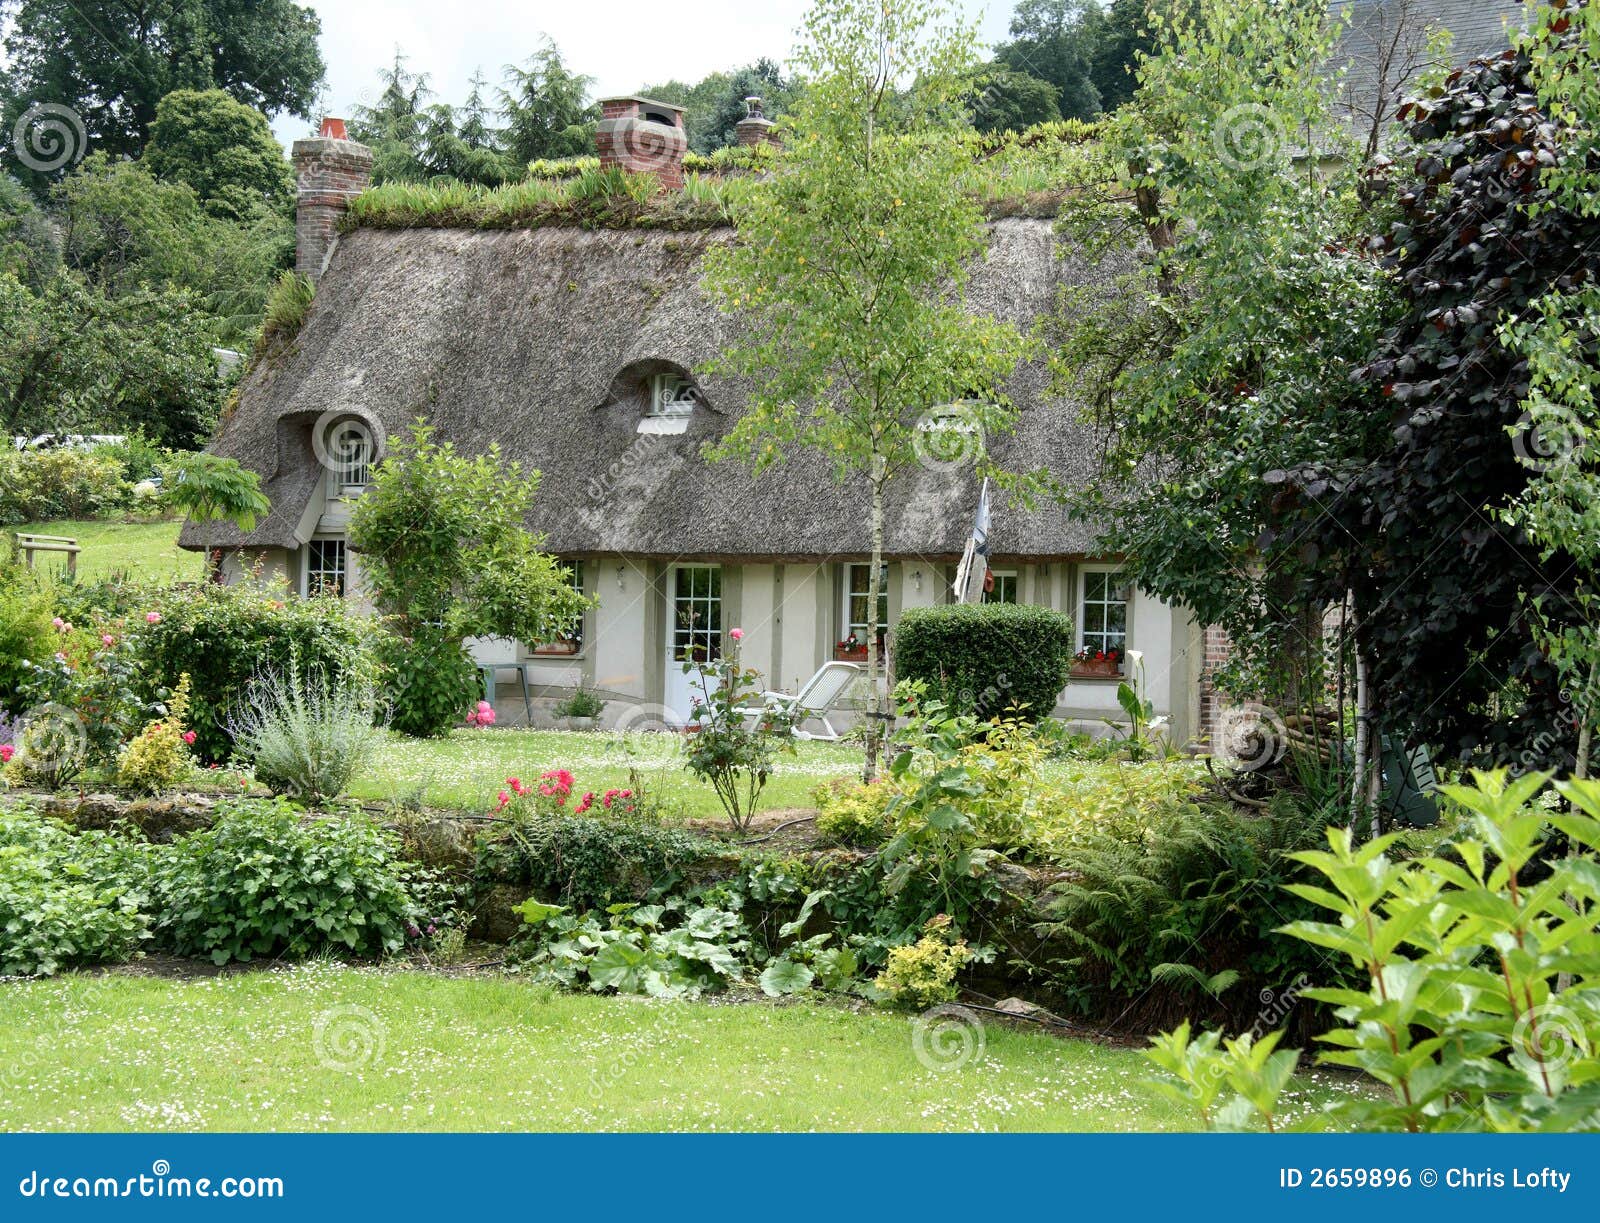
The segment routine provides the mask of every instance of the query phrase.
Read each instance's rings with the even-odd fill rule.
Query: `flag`
[[[988,538],[991,522],[987,477],[983,483],[971,535],[963,552],[953,589],[957,603],[980,602],[982,593],[992,589],[993,579],[988,566]]]

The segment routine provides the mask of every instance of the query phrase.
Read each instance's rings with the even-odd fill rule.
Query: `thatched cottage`
[[[498,681],[502,720],[521,720],[525,678],[537,720],[580,685],[608,700],[608,723],[641,708],[688,713],[689,683],[677,661],[688,647],[719,652],[735,625],[744,628],[743,657],[775,687],[792,691],[852,640],[866,641],[868,548],[865,484],[839,485],[816,455],[800,453],[758,479],[736,464],[708,465],[700,449],[738,419],[749,389],[738,380],[703,373],[741,324],[712,307],[698,286],[706,250],[733,237],[726,227],[680,232],[553,225],[504,229],[340,227],[340,215],[369,182],[371,155],[334,121],[293,148],[299,181],[297,266],[318,283],[315,301],[292,347],[250,370],[212,448],[260,472],[273,508],[250,534],[211,524],[186,526],[183,546],[217,550],[224,578],[261,565],[303,590],[331,589],[359,597],[361,560],[346,542],[347,519],[383,440],[426,414],[440,437],[471,453],[493,444],[541,476],[531,523],[597,605],[556,642],[473,642]],[[1201,731],[1207,660],[1222,644],[1185,614],[1127,585],[1114,558],[1095,554],[1092,530],[1050,505],[1028,513],[998,500],[989,541],[995,599],[1035,603],[1066,611],[1084,648],[1142,653],[1148,695],[1181,744]],[[901,480],[887,520],[887,581],[879,618],[892,625],[905,609],[950,601],[955,566],[967,540],[979,492],[970,463],[932,459]],[[1028,325],[1055,307],[1105,290],[1116,271],[1061,252],[1049,220],[1013,217],[991,223],[988,252],[969,284],[970,308]],[[1045,368],[1022,368],[1010,389],[1023,414],[1017,434],[989,440],[1004,465],[1045,466],[1067,483],[1087,479],[1096,461],[1094,441],[1070,401],[1050,395]],[[603,161],[658,174],[668,191],[682,183],[683,113],[671,107],[635,98],[607,100],[598,140]],[[1091,727],[1117,715],[1114,677],[1080,676],[1061,693],[1055,713]],[[741,127],[741,141],[763,140],[770,125],[754,116]]]

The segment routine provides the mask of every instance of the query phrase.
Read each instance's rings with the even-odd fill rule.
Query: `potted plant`
[[[836,644],[836,660],[855,662],[866,662],[868,657],[868,646],[863,640],[859,642],[853,634]]]
[[[565,720],[569,729],[580,731],[592,730],[606,703],[593,692],[579,687],[567,698],[557,703],[553,710],[556,716]]]
[[[1074,656],[1072,671],[1074,676],[1089,678],[1118,678],[1122,673],[1123,650],[1117,649],[1106,651],[1099,651],[1082,648]]]

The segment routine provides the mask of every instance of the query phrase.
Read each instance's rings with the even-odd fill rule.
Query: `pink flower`
[[[609,809],[612,804],[613,799],[618,795],[619,791],[613,788],[606,791],[602,799],[602,807]]]
[[[497,809],[502,809],[512,801],[511,797],[506,791],[502,790],[498,794],[498,805]]]
[[[496,713],[492,710],[479,712],[479,721],[481,725],[493,725],[496,721]]]
[[[0,764],[9,763],[15,752],[15,747],[11,744],[0,745]]]
[[[491,704],[486,700],[481,700],[476,704],[476,709],[481,713],[493,713]]]
[[[731,639],[737,642],[741,640],[744,635],[744,630],[739,627],[735,627],[730,632]]]
[[[593,803],[596,795],[592,792],[588,792],[583,795],[581,803],[575,809],[574,814],[580,815],[587,811]]]
[[[105,646],[110,647],[115,644],[115,640],[113,636],[109,634],[103,634],[101,640]]]
[[[54,617],[51,625],[59,631],[63,631],[67,626],[65,621],[60,617]]]
[[[196,742],[197,736],[196,732],[190,730],[183,733],[182,738],[185,743],[192,746]]]
[[[146,613],[145,619],[147,624],[154,625],[160,623],[162,618],[161,614],[155,611],[151,611]]]
[[[507,785],[516,795],[521,796],[527,793],[527,787],[517,778],[513,777],[507,779]]]

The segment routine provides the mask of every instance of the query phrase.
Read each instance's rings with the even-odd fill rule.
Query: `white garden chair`
[[[828,716],[863,671],[861,665],[840,661],[828,661],[794,694],[771,691],[762,693],[762,706],[741,708],[735,712],[744,717],[760,717],[769,709],[778,708],[794,718],[793,737],[804,740],[838,741],[841,736],[831,723]],[[821,722],[821,733],[811,733],[802,728],[809,721]]]

